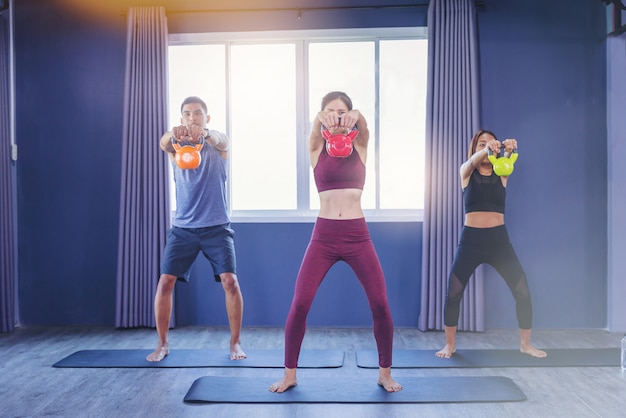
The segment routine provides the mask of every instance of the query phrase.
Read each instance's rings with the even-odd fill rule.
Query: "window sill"
[[[235,213],[230,216],[232,223],[314,223],[317,218],[317,213],[310,213],[298,215],[294,214],[281,214],[277,212],[268,213],[264,213],[256,211],[248,213]],[[423,210],[399,210],[377,211],[377,213],[365,210],[365,218],[367,222],[381,222],[394,223],[423,222]]]

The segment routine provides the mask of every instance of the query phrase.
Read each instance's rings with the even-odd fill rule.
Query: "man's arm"
[[[160,140],[160,147],[163,151],[168,153],[172,159],[174,157],[175,151],[172,145],[172,132],[170,131],[166,131],[162,136]]]
[[[223,152],[227,152],[230,146],[230,142],[228,136],[221,132],[215,130],[211,130],[205,129],[205,133],[204,137],[207,144],[215,147],[218,151]]]
[[[206,144],[214,147],[223,154],[229,151],[230,143],[228,136],[218,131],[205,129],[203,134]],[[160,140],[160,147],[163,151],[168,153],[173,157],[175,153],[172,143],[173,131],[167,131],[162,136]],[[191,139],[190,142],[195,143],[200,141],[200,136],[195,140]]]

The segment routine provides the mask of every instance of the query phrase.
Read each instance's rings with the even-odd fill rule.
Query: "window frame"
[[[169,46],[218,44],[226,46],[226,66],[229,65],[230,45],[262,43],[294,43],[296,48],[296,65],[298,80],[296,88],[297,115],[304,115],[298,118],[296,126],[297,134],[297,210],[233,210],[230,206],[232,199],[232,187],[230,182],[227,183],[227,196],[231,221],[239,223],[287,223],[314,222],[318,213],[318,209],[305,209],[310,207],[309,190],[311,170],[306,142],[310,131],[308,96],[306,96],[308,73],[305,51],[310,43],[327,42],[375,41],[375,61],[377,67],[379,62],[379,41],[414,39],[427,39],[427,27],[417,27],[350,29],[299,30],[246,32],[181,33],[168,35]],[[423,220],[423,209],[377,209],[363,209],[367,222],[414,222]],[[379,122],[377,113],[371,118],[375,118],[375,128],[369,145],[374,147],[375,166],[378,172],[379,162]],[[226,109],[226,134],[230,136],[232,129],[231,110],[227,102]],[[376,90],[376,108],[380,99],[378,95],[379,75],[376,70],[375,78]],[[380,197],[377,183],[376,198],[376,206],[380,205]],[[226,85],[226,95],[230,95],[230,86]],[[226,68],[226,80],[229,85],[228,67]],[[231,165],[229,164],[229,179],[231,175]]]

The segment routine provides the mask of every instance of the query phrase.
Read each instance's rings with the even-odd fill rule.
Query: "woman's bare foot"
[[[524,346],[524,345],[520,347],[520,351],[525,354],[527,354],[534,357],[543,358],[547,357],[547,353],[544,351],[536,348],[531,344],[529,344]]]
[[[297,386],[296,372],[296,368],[291,369],[289,368],[285,368],[284,377],[279,381],[274,383],[269,387],[269,391],[277,393],[282,393],[291,388]]]
[[[455,352],[455,346],[450,344],[446,344],[443,349],[435,353],[436,356],[442,358],[450,358]]]
[[[457,327],[455,326],[444,326],[445,340],[446,344],[441,350],[435,353],[436,356],[442,358],[450,358],[456,351],[456,344],[455,346]]]
[[[162,360],[168,355],[169,355],[169,348],[167,344],[163,345],[160,345],[150,354],[146,357],[146,360],[152,362],[158,362]]]
[[[520,329],[520,350],[522,353],[530,355],[534,357],[543,358],[547,357],[547,353],[534,347],[531,342],[531,329]]]
[[[391,376],[391,372],[390,368],[379,368],[379,372],[378,385],[382,386],[386,391],[391,392],[397,392],[402,390],[402,385],[395,381]]]
[[[247,358],[247,356],[244,351],[243,351],[239,342],[238,342],[234,344],[231,344],[230,351],[230,359],[233,360],[241,360]]]

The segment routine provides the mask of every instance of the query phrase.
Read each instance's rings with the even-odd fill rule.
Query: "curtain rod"
[[[235,9],[204,9],[182,10],[166,10],[166,13],[172,14],[187,13],[226,13],[249,12],[265,12],[288,11],[299,12],[316,11],[339,10],[369,10],[392,9],[423,8],[428,6],[428,4],[418,3],[416,4],[400,4],[390,5],[368,6],[338,6],[316,7],[298,7],[276,8]],[[476,0],[474,4],[478,7],[482,7],[486,4],[484,0]]]

